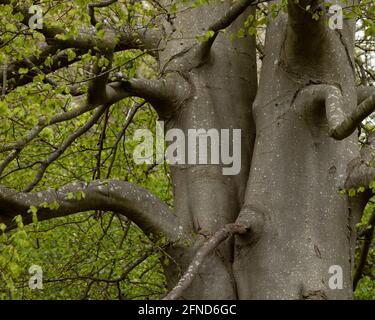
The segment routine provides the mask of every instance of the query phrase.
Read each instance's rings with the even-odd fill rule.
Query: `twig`
[[[366,264],[366,262],[370,247],[374,233],[375,227],[375,210],[374,208],[368,224],[367,228],[364,233],[364,242],[361,251],[360,259],[356,270],[353,279],[353,290],[355,290],[358,284],[358,283],[362,277],[363,271]]]

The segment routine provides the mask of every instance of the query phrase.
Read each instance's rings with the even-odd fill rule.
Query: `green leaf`
[[[49,208],[52,210],[56,210],[60,207],[59,203],[55,200],[49,205]]]
[[[27,212],[32,214],[36,214],[38,212],[38,208],[35,206],[30,206],[30,207]]]
[[[24,75],[28,73],[29,71],[29,69],[25,68],[19,68],[18,72],[20,75]]]
[[[205,42],[212,38],[213,36],[214,38],[215,32],[211,30],[207,31],[204,35],[201,35],[196,37],[197,41],[201,42]]]
[[[357,193],[361,193],[365,191],[365,187],[362,186],[357,189]]]
[[[70,193],[67,193],[65,198],[66,200],[70,200],[74,199],[74,194],[72,192],[68,192]]]

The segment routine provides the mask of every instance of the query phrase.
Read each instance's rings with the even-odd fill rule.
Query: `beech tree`
[[[223,0],[77,1],[24,1],[0,0],[1,14],[1,103],[0,221],[2,232],[12,232],[23,225],[84,212],[109,213],[133,223],[157,246],[136,262],[133,268],[159,250],[170,259],[168,263],[161,259],[168,289],[164,299],[350,299],[366,265],[373,269],[371,241],[375,223],[372,202],[375,175],[373,159],[374,136],[370,115],[375,110],[374,67],[374,11],[370,1],[348,1],[296,0],[283,1]],[[223,175],[222,169],[228,164],[197,164],[145,165],[131,176],[129,172],[138,168],[129,157],[136,144],[127,139],[137,116],[142,127],[155,128],[154,119],[164,120],[166,129],[180,129],[187,137],[189,129],[241,129],[241,169],[238,175]],[[173,205],[167,186],[155,193],[151,187],[135,178],[157,172],[154,185],[170,178],[173,191]],[[365,226],[360,233],[365,239],[355,266],[357,227],[365,210]],[[125,279],[130,271],[125,271],[118,280],[89,277],[110,284]],[[120,153],[121,141],[126,141],[126,148]],[[336,12],[329,11],[336,3]]]

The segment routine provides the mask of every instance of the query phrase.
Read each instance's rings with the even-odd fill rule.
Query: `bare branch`
[[[9,164],[15,159],[19,156],[20,152],[20,150],[14,150],[13,152],[8,155],[0,165],[0,177],[4,171]]]
[[[223,16],[217,21],[209,27],[209,31],[210,30],[217,32],[226,28],[232,24],[250,5],[254,5],[260,3],[260,1],[250,0],[242,0],[235,2]]]
[[[2,93],[1,93],[3,97],[6,93],[7,81],[8,81],[7,76],[7,67],[8,66],[4,65],[3,64],[2,69],[0,82],[2,83]]]
[[[50,125],[56,124],[73,119],[87,112],[92,110],[98,106],[96,105],[90,105],[81,99],[81,101],[77,100],[71,103],[79,106],[70,111],[60,113],[54,116],[50,119],[44,116],[40,118],[38,124],[27,133],[23,139],[17,141],[7,145],[0,147],[0,153],[6,152],[12,150],[20,150],[31,141],[46,127]]]
[[[353,279],[353,290],[355,290],[357,286],[358,283],[362,277],[363,271],[366,264],[367,258],[374,233],[375,227],[375,208],[372,213],[368,224],[368,228],[366,228],[364,236],[364,242],[362,247],[359,262],[357,268],[355,271]]]
[[[5,74],[0,75],[0,81],[4,83],[4,78],[7,78],[6,85],[2,85],[2,90],[8,93],[12,90],[20,86],[25,85],[33,81],[33,78],[39,73],[34,69],[28,69],[27,73],[23,75],[18,73],[19,68],[29,68],[30,63],[38,68],[39,71],[46,75],[59,69],[69,66],[79,60],[79,55],[83,54],[85,51],[76,49],[72,49],[76,56],[75,58],[69,60],[69,56],[65,50],[61,51],[58,47],[45,45],[41,50],[40,54],[30,56],[22,60],[11,63],[7,66]],[[51,62],[47,67],[44,63],[48,57],[51,57]]]
[[[162,300],[175,300],[180,298],[183,293],[191,284],[197,275],[200,267],[206,258],[224,241],[235,234],[245,234],[248,230],[244,225],[233,223],[235,224],[226,224],[223,228],[219,230],[206,241],[197,252],[194,258],[191,262],[187,270],[181,278],[178,283]]]
[[[35,31],[43,34],[48,44],[61,49],[72,48],[83,49],[87,50],[92,49],[98,49],[105,52],[106,48],[101,38],[96,35],[95,27],[87,27],[85,32],[82,31],[79,35],[69,37],[67,31],[62,28],[49,26],[45,23],[42,29],[36,29]],[[143,36],[144,30],[137,32],[121,32],[117,33],[116,30],[110,29],[106,29],[115,33],[116,35],[116,51],[131,49],[143,48]],[[33,16],[29,12],[29,8],[25,5],[19,3],[13,6],[13,12],[18,13],[16,12],[22,13],[23,17],[22,23],[28,27],[29,19]],[[12,0],[0,0],[0,5],[5,4],[12,4]]]
[[[109,106],[127,97],[134,96],[150,96],[150,92],[156,93],[152,88],[148,88],[146,84],[142,80],[129,80],[126,85],[120,82],[111,83],[105,86],[104,93],[101,93],[101,97],[93,100],[91,104],[89,103],[87,98],[80,96],[67,103],[77,105],[79,106],[71,111],[59,113],[50,119],[44,116],[40,117],[38,124],[27,133],[24,138],[12,143],[0,147],[0,153],[14,150],[0,165],[0,175],[4,170],[19,154],[22,149],[34,139],[36,138],[43,129],[51,125],[70,120],[96,108],[99,107],[99,103],[103,101],[102,106]],[[62,144],[51,156],[47,161],[42,163],[41,169],[38,174],[36,180],[25,190],[29,191],[35,186],[34,182],[39,182],[41,177],[51,162],[55,160],[56,153],[59,157],[73,141],[89,129],[95,122],[90,121],[65,141]],[[101,114],[102,110],[101,108],[95,115]],[[154,99],[156,97],[152,95]]]
[[[375,180],[375,168],[370,166],[368,163],[364,162],[360,159],[354,159],[349,165],[349,174],[346,181],[345,185],[345,189],[349,190],[350,189],[357,189],[360,187],[368,188],[370,183]]]
[[[118,1],[116,0],[108,0],[98,3],[89,3],[87,7],[88,7],[88,14],[90,17],[90,23],[94,26],[98,23],[95,17],[95,8],[101,8],[106,7]]]
[[[336,139],[341,140],[347,137],[352,133],[353,133],[363,120],[369,116],[375,109],[375,94],[366,99],[355,108],[349,116],[348,116],[340,123],[337,126],[333,127],[330,133],[331,136]]]
[[[33,81],[33,79],[38,73],[37,69],[45,75],[47,75],[60,69],[67,67],[81,59],[78,57],[88,51],[87,50],[71,48],[76,55],[75,59],[69,58],[66,49],[61,50],[60,48],[51,45],[47,45],[38,56],[31,56],[20,61],[15,62],[8,65],[5,74],[0,72],[0,82],[4,82],[4,79],[7,79],[6,86],[2,85],[2,90],[6,89],[4,93],[8,93],[12,90],[20,86],[25,85]],[[107,68],[107,71],[99,73],[99,76],[104,76],[121,67],[123,67],[127,64],[148,53],[151,54],[151,51],[145,51],[135,57],[120,65],[111,68]],[[19,74],[18,71],[20,67],[28,68],[30,65],[30,61],[36,68],[31,69],[24,75]],[[48,67],[43,64],[47,57],[51,57],[51,63]],[[94,77],[92,79],[84,80],[75,83],[84,83],[95,79],[98,77]],[[118,51],[118,48],[114,48],[114,51]]]
[[[358,105],[362,103],[363,101],[372,96],[375,95],[375,86],[361,86],[357,88],[357,103]]]
[[[55,124],[70,120],[96,108],[100,105],[97,100],[90,104],[84,96],[80,96],[67,103],[77,106],[77,107],[70,111],[60,113],[49,119],[45,117],[40,117],[38,124],[27,133],[23,139],[0,147],[0,153],[12,150],[17,150],[21,149],[32,140],[46,127]],[[108,84],[105,89],[105,99],[102,104],[111,105],[125,98],[138,95],[142,98],[143,94],[142,89],[147,89],[147,82],[144,83],[142,80],[129,80],[125,86],[120,82],[113,82]]]
[[[81,127],[75,132],[66,139],[48,158],[48,159],[42,162],[33,181],[25,188],[24,192],[30,192],[41,180],[50,164],[60,157],[73,142],[79,137],[85,133],[95,124],[108,108],[108,106],[104,105],[97,109],[93,116]]]
[[[104,53],[98,52],[97,53],[95,58],[95,62],[93,72],[95,76],[89,83],[88,94],[88,102],[91,104],[95,102],[100,103],[106,100],[105,92],[107,91],[105,90],[109,77],[109,71],[112,65],[115,42],[113,33],[106,32],[102,43],[105,43],[106,50]],[[107,61],[103,61],[104,58]]]
[[[7,224],[10,228],[15,227],[11,220],[17,215],[21,215],[25,224],[32,222],[32,216],[28,212],[31,206],[38,207],[38,220],[45,220],[54,218],[92,210],[112,211],[124,215],[135,223],[147,234],[154,233],[152,234],[157,235],[161,232],[171,240],[176,240],[182,233],[177,218],[165,203],[155,196],[146,190],[133,184],[123,181],[94,181],[88,184],[77,182],[63,187],[57,190],[50,190],[34,193],[24,193],[0,187],[0,222]],[[45,208],[40,204],[45,203],[51,204],[55,202],[59,205],[55,209]],[[69,197],[69,195],[75,195],[83,192],[83,196],[79,201],[77,197]]]
[[[107,180],[110,176],[114,163],[116,159],[117,149],[120,142],[123,137],[124,136],[127,129],[131,123],[138,110],[142,107],[147,103],[147,101],[143,101],[145,102],[140,103],[135,106],[128,112],[125,123],[121,131],[117,136],[114,144],[112,147],[111,159],[106,176]]]
[[[184,78],[175,73],[170,73],[165,78],[152,80],[141,78],[136,78],[128,80],[120,80],[109,85],[116,89],[119,94],[130,94],[148,100],[155,108],[159,113],[168,112],[170,111],[171,105],[176,106],[183,102],[190,94],[191,87]]]
[[[105,278],[98,278],[91,275],[79,275],[72,277],[67,277],[60,279],[45,279],[44,281],[45,283],[56,282],[66,281],[73,280],[90,280],[94,282],[103,282],[109,284],[117,284],[126,279],[131,271],[141,264],[146,260],[157,253],[158,253],[171,245],[172,244],[168,243],[161,248],[156,246],[151,249],[144,254],[135,261],[127,266],[125,268],[123,272],[119,277],[115,279]]]
[[[375,109],[375,95],[370,96],[359,104],[350,114],[346,114],[344,106],[344,100],[343,95],[340,89],[333,85],[324,84],[320,85],[310,85],[300,90],[295,101],[296,104],[308,105],[314,103],[325,103],[326,113],[329,129],[329,135],[336,140],[341,140],[351,135],[364,119],[370,115]],[[360,100],[364,94],[362,92],[362,96],[358,98]]]
[[[230,26],[249,6],[257,4],[262,1],[252,0],[241,0],[234,3],[223,16],[208,28],[208,31],[213,31],[214,35],[208,39],[208,40],[201,44],[202,55],[207,55],[220,31]]]
[[[369,136],[366,144],[363,145],[360,152],[360,157],[355,158],[348,164],[347,173],[347,178],[345,184],[345,189],[357,189],[360,187],[364,187],[365,189],[369,189],[369,186],[372,181],[375,181],[375,168],[372,164],[375,157],[375,132],[371,132]]]

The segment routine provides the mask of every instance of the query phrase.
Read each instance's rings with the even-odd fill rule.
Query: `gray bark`
[[[265,49],[265,57],[256,100],[253,109],[257,129],[255,146],[245,203],[264,214],[265,218],[264,232],[256,244],[249,244],[247,239],[239,237],[236,241],[234,268],[239,297],[247,299],[313,299],[317,298],[342,299],[350,298],[352,294],[351,270],[353,266],[352,260],[354,221],[358,220],[358,212],[350,210],[347,199],[338,193],[345,185],[347,163],[358,154],[357,138],[354,134],[339,143],[330,137],[324,101],[313,99],[311,92],[303,90],[317,84],[328,84],[338,87],[344,98],[343,110],[346,115],[357,105],[352,57],[346,53],[353,51],[353,25],[346,21],[344,31],[333,31],[325,28],[320,32],[316,29],[313,38],[305,36],[311,33],[307,25],[304,31],[292,17],[282,14],[268,27]],[[341,265],[344,275],[344,290],[331,290],[328,286],[330,265]],[[311,95],[300,99],[303,94]]]
[[[175,211],[187,233],[196,233],[196,245],[183,249],[175,247],[169,251],[180,266],[180,270],[173,264],[166,269],[171,286],[176,282],[188,266],[205,235],[211,234],[226,224],[231,223],[235,220],[242,205],[252,151],[254,136],[254,126],[251,111],[251,106],[256,90],[255,38],[247,37],[230,42],[230,33],[236,31],[243,24],[246,14],[242,15],[229,29],[226,34],[219,34],[214,43],[207,57],[201,57],[195,36],[207,32],[207,26],[211,25],[230,8],[228,4],[205,6],[178,16],[174,23],[176,30],[172,31],[171,26],[166,25],[166,29],[174,39],[161,44],[165,48],[160,56],[161,70],[164,70],[165,77],[172,76],[189,85],[186,95],[173,106],[168,105],[166,113],[161,106],[160,116],[166,121],[166,128],[180,128],[187,134],[187,129],[222,129],[229,128],[242,130],[242,169],[238,176],[222,176],[222,165],[179,165],[172,167]],[[205,260],[195,280],[182,296],[186,299],[237,299],[236,286],[232,271],[233,251],[233,240],[229,239]],[[252,13],[252,8],[247,13]]]

